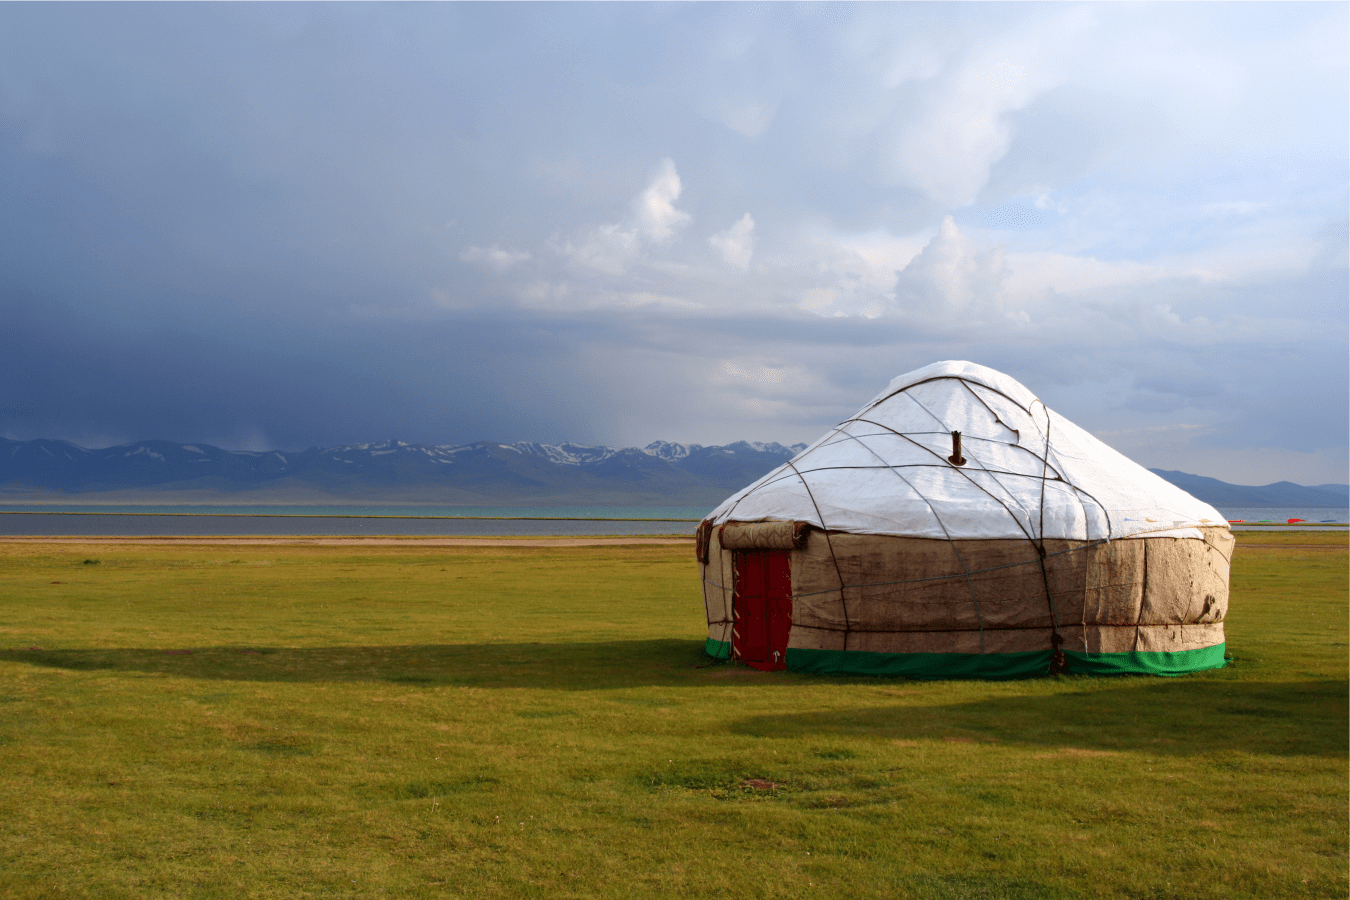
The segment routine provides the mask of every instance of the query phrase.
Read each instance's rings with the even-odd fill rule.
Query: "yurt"
[[[1219,512],[1138,465],[1054,412],[1014,378],[965,361],[943,361],[899,377],[864,407],[783,465],[724,501],[698,526],[697,545],[708,624],[707,652],[765,670],[900,675],[924,678],[1010,678],[1062,673],[1176,675],[1225,665],[1224,629],[1233,535]]]

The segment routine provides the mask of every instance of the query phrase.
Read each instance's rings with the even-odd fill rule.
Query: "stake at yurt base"
[[[1222,667],[1232,534],[1220,513],[1143,468],[1049,409],[1024,386],[1004,374],[969,362],[946,361],[903,375],[858,412],[788,462],[723,502],[699,526],[697,546],[708,625],[707,652],[765,670],[896,675],[926,678],[1012,678],[1061,673],[1174,675]]]

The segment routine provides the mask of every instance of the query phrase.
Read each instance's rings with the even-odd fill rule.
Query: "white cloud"
[[[840,291],[835,288],[809,288],[801,294],[799,305],[802,309],[820,314],[826,313],[840,297]]]
[[[719,232],[710,237],[709,242],[716,253],[730,265],[743,270],[748,270],[754,247],[754,236],[755,222],[748,212],[726,231]]]
[[[1089,257],[1053,252],[1031,251],[1008,254],[1005,287],[1009,300],[1020,304],[1039,303],[1051,292],[1066,295],[1100,291],[1129,285],[1142,286],[1177,274],[1155,265],[1140,263],[1129,260],[1104,261]]]
[[[486,248],[470,245],[460,255],[461,261],[485,264],[498,270],[505,270],[531,258],[529,251],[503,249],[495,244]]]
[[[659,163],[652,182],[632,200],[633,215],[631,221],[601,225],[578,246],[567,242],[562,251],[578,264],[609,274],[620,274],[633,262],[641,257],[645,246],[670,243],[677,231],[685,226],[692,218],[674,206],[682,191],[682,184],[673,161],[667,157]]]
[[[713,372],[710,380],[715,384],[727,384],[745,387],[753,386],[763,389],[783,388],[811,381],[812,377],[807,369],[802,367],[754,358],[725,359]]]
[[[599,271],[611,274],[621,274],[627,265],[641,255],[642,243],[637,230],[621,224],[606,224],[595,230],[581,246],[565,245],[564,252],[577,263]]]
[[[671,158],[665,158],[660,163],[653,181],[633,202],[636,222],[644,237],[652,242],[665,242],[670,240],[676,231],[685,226],[691,218],[688,214],[675,208],[674,203],[682,193],[682,183]]]
[[[756,270],[756,282],[770,291],[796,298],[796,308],[827,317],[851,316],[878,317],[892,312],[897,274],[927,245],[931,232],[898,236],[879,230],[858,234],[844,234],[818,228],[811,229],[794,244],[762,259]]]
[[[955,60],[948,69],[921,86],[915,111],[901,123],[890,164],[893,179],[918,189],[943,204],[958,207],[971,203],[989,180],[991,169],[1008,151],[1014,135],[1009,115],[1022,109],[1066,77],[1059,60],[1065,47],[1075,45],[1079,33],[1092,23],[1089,12],[1072,9]]]
[[[136,6],[99,6],[74,20],[53,6],[0,9],[0,124],[14,183],[48,185],[0,214],[13,226],[9,257],[30,261],[36,291],[75,289],[56,258],[87,274],[84,341],[48,341],[42,305],[9,296],[12,348],[61,347],[90,358],[115,322],[154,322],[229,269],[233,295],[258,299],[213,334],[247,347],[296,333],[287,317],[329,310],[354,338],[341,354],[297,345],[295,359],[343,359],[330,384],[368,364],[384,384],[406,377],[406,391],[378,391],[359,427],[351,391],[308,397],[293,412],[404,438],[433,419],[514,423],[522,438],[558,423],[685,440],[813,437],[901,372],[936,359],[965,356],[1007,370],[1082,425],[1122,432],[1155,464],[1218,475],[1221,455],[1292,480],[1337,480],[1300,455],[1322,446],[1344,471],[1346,382],[1332,376],[1345,361],[1347,5],[1343,4],[1005,4],[681,5],[660,14],[670,52],[632,54],[653,28],[646,7],[557,6],[547,28],[521,29],[506,6],[467,18],[433,4],[405,13],[375,4],[306,32],[305,65],[248,8],[197,6],[171,23]],[[481,390],[426,401],[424,360],[470,360]],[[383,348],[394,338],[429,348],[395,376]],[[1088,376],[1122,383],[1121,398],[1064,392]],[[140,426],[116,410],[69,433]],[[339,301],[354,283],[381,285],[344,311]],[[286,414],[264,426],[304,446]],[[486,419],[473,419],[477,398],[501,396]],[[670,154],[698,176],[690,198]],[[81,386],[63,379],[43,389],[79,397]],[[272,402],[262,395],[229,407],[248,411]],[[627,407],[596,401],[647,393]],[[568,375],[557,361],[585,357]],[[22,395],[37,410],[61,405]]]
[[[970,323],[1002,311],[1006,269],[1003,251],[999,247],[981,248],[960,232],[949,215],[944,218],[938,232],[924,249],[898,275],[894,291],[895,305],[902,314],[925,319],[961,314]]]
[[[684,313],[700,310],[702,305],[679,295],[657,291],[593,288],[579,289],[576,285],[566,282],[537,281],[520,287],[516,294],[522,306],[541,311],[580,314],[592,312],[653,309]]]
[[[757,419],[768,419],[789,413],[803,399],[821,388],[820,376],[805,365],[755,357],[737,357],[724,360],[708,372],[709,398],[724,415]]]
[[[521,299],[528,305],[539,308],[563,306],[569,299],[573,293],[572,286],[566,283],[551,283],[544,281],[538,281],[525,286],[520,292]]]
[[[768,128],[776,116],[780,101],[760,99],[755,97],[742,96],[718,98],[709,104],[713,117],[732,131],[744,137],[752,139],[760,137]]]

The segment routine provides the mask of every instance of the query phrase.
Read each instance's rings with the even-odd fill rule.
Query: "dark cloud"
[[[644,443],[650,440],[810,440],[902,372],[940,358],[969,358],[1010,372],[1063,412],[1155,463],[1238,480],[1341,480],[1346,446],[1346,13],[1344,7],[876,6],[475,4],[175,5],[6,4],[0,20],[0,434],[102,443],[152,437],[283,449],[388,438],[440,443],[482,439]],[[740,222],[735,254],[724,237]]]

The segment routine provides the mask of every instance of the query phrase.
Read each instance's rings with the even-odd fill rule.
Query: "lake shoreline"
[[[596,535],[571,537],[499,536],[485,537],[413,536],[272,536],[262,535],[208,536],[119,536],[93,535],[71,536],[22,536],[0,535],[0,544],[116,545],[179,546],[354,546],[367,547],[562,547],[690,544],[694,537],[681,535]]]

